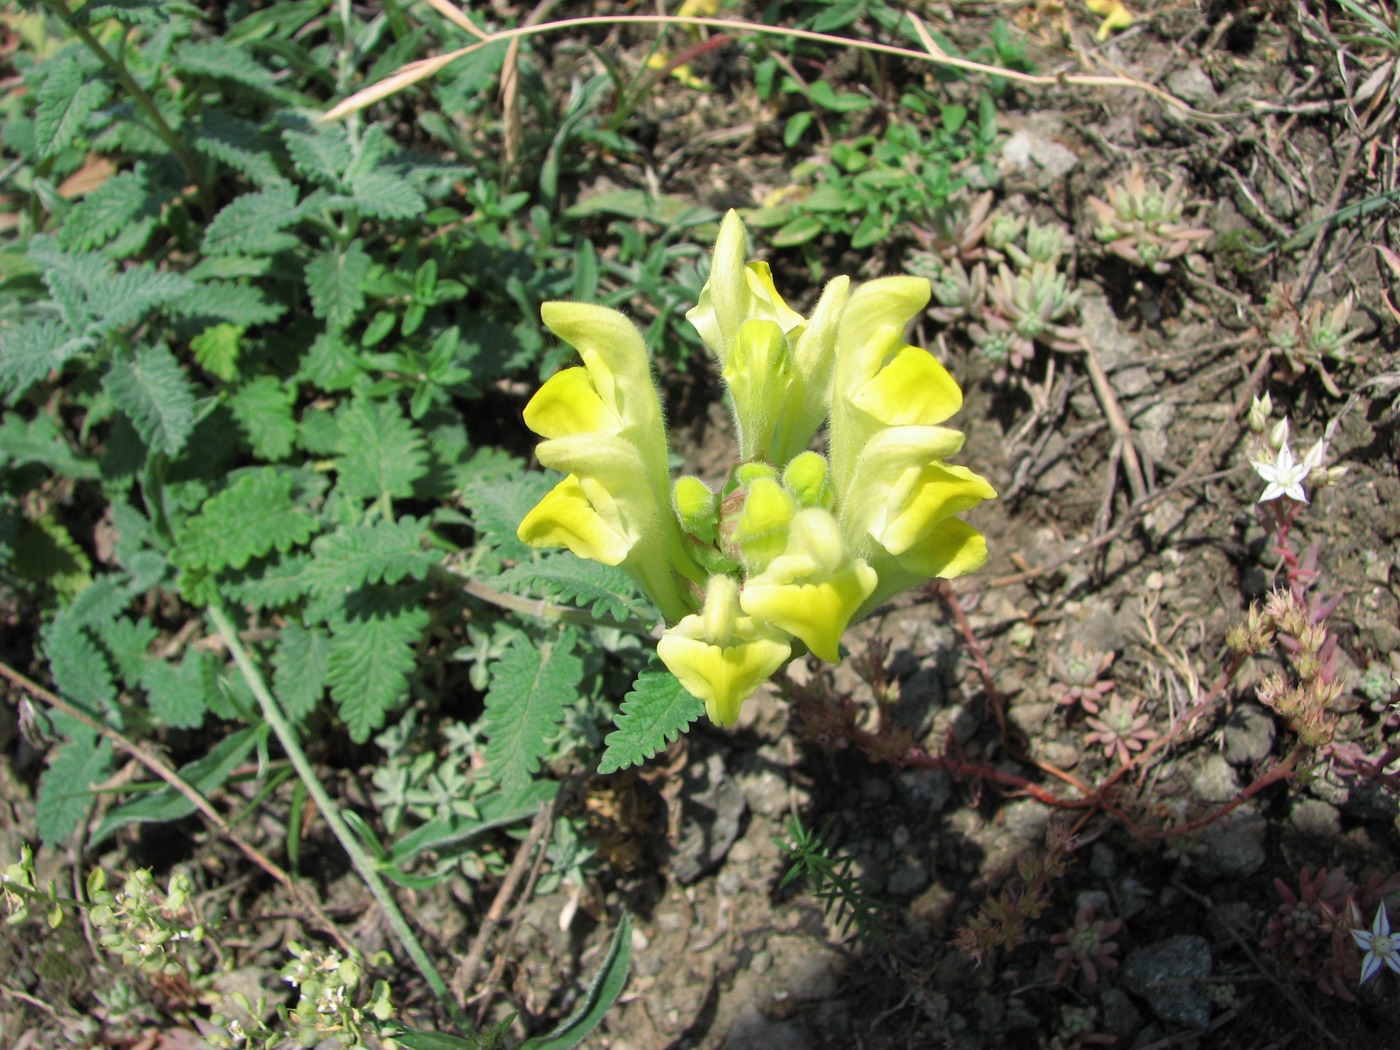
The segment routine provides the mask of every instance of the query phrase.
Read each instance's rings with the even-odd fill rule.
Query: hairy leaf
[[[239,389],[229,400],[229,407],[241,427],[247,435],[255,453],[260,459],[274,461],[286,458],[292,452],[297,430],[292,410],[296,397],[295,386],[283,382],[275,376],[264,375],[256,378]]]
[[[262,135],[257,126],[217,109],[206,109],[201,113],[199,127],[193,134],[192,143],[197,151],[222,162],[261,186],[285,181],[273,159],[272,142]]]
[[[163,346],[138,348],[133,356],[115,358],[104,380],[104,386],[116,406],[127,415],[148,447],[175,456],[183,447],[195,424],[194,393],[182,368],[168,349]]]
[[[83,131],[89,118],[108,98],[109,88],[105,80],[87,76],[74,58],[61,56],[52,65],[36,92],[38,104],[35,113],[36,143],[41,156],[47,158],[69,148]]]
[[[294,496],[298,481],[294,473],[273,467],[262,467],[243,472],[226,489],[205,501],[198,514],[187,519],[177,533],[177,545],[170,558],[180,568],[217,571],[227,568],[242,569],[253,559],[275,550],[284,552],[307,541],[317,528],[317,515]]]
[[[283,131],[283,138],[293,162],[299,172],[332,188],[337,188],[352,159],[348,136],[343,124],[319,125],[312,134],[290,130]]]
[[[276,86],[273,74],[254,60],[248,50],[236,47],[218,39],[196,41],[186,40],[177,45],[172,56],[175,67],[181,70],[233,81],[260,91],[270,91]]]
[[[205,230],[202,249],[209,255],[239,254],[269,255],[294,247],[299,243],[296,235],[283,231],[300,220],[296,188],[288,183],[277,183],[256,192],[242,195],[224,207],[213,219]]]
[[[429,467],[426,445],[421,434],[405,417],[401,409],[393,402],[356,398],[336,414],[339,433],[336,467],[339,474],[337,486],[342,495],[351,499],[403,498],[412,495],[414,481],[424,475]]]
[[[231,280],[204,280],[195,284],[190,292],[170,305],[171,311],[181,317],[225,322],[244,327],[269,323],[283,316],[288,308],[283,304],[270,300],[261,288]]]
[[[489,581],[491,585],[511,594],[524,594],[590,611],[593,616],[618,620],[655,617],[655,611],[637,589],[631,577],[621,568],[579,558],[567,552],[545,554],[536,561],[521,562]]]
[[[354,741],[362,743],[384,724],[388,712],[398,707],[407,694],[408,677],[417,663],[416,645],[431,616],[426,608],[398,599],[410,596],[385,596],[381,591],[378,608],[358,611],[363,614],[333,621],[328,658],[327,684]]]
[[[302,721],[315,709],[326,687],[330,648],[327,634],[318,628],[308,629],[296,624],[288,624],[279,634],[277,648],[273,656],[274,672],[273,682],[275,694],[286,716],[294,721]]]
[[[149,707],[159,722],[175,728],[199,728],[208,710],[216,683],[215,668],[209,656],[201,651],[191,648],[186,650],[179,668],[166,660],[151,660],[141,678],[141,684],[146,691]]]
[[[308,571],[314,591],[326,595],[348,592],[368,584],[394,584],[406,578],[423,579],[438,557],[422,548],[427,524],[410,516],[395,521],[379,520],[369,524],[341,527],[332,533],[319,537],[312,545],[312,563]]]
[[[508,794],[522,789],[537,771],[542,757],[547,753],[549,741],[562,721],[564,704],[576,697],[583,674],[583,661],[573,653],[577,638],[571,630],[565,630],[555,639],[539,644],[520,634],[491,669],[491,687],[487,695],[483,724],[489,739],[485,753],[494,776]]]
[[[326,319],[329,328],[340,331],[350,324],[364,305],[365,299],[362,283],[370,271],[371,259],[358,239],[350,243],[343,252],[332,250],[319,254],[308,262],[306,268],[306,279],[315,317]]]
[[[361,173],[355,177],[352,184],[353,203],[361,213],[381,219],[404,219],[416,217],[426,211],[426,203],[420,192],[408,179],[389,171],[377,170]]]
[[[23,323],[0,333],[0,386],[11,400],[17,399],[31,386],[88,348],[90,343],[59,322],[51,319]]]
[[[148,264],[123,270],[103,281],[90,294],[90,309],[97,319],[96,326],[99,331],[107,332],[126,327],[142,319],[151,311],[189,294],[195,286],[185,275],[159,271]]]
[[[471,517],[478,544],[492,547],[501,558],[524,560],[532,557],[534,549],[517,538],[516,530],[525,516],[553,486],[558,477],[539,473],[517,474],[491,481],[477,481],[467,486],[463,495],[463,502]]]
[[[118,234],[137,224],[144,224],[148,232],[154,224],[160,201],[154,198],[143,169],[139,167],[135,170],[120,172],[108,178],[73,208],[57,232],[58,241],[67,249],[86,250],[102,246]]]
[[[89,714],[98,717],[116,700],[116,685],[106,655],[95,642],[71,608],[51,622],[43,632],[43,647],[55,685],[61,694],[85,708]]]
[[[111,748],[106,740],[99,740],[93,731],[80,727],[53,758],[40,779],[35,818],[40,839],[49,846],[58,845],[70,837],[83,819],[91,803],[91,787],[106,779],[110,770]]]
[[[617,729],[605,738],[606,749],[599,766],[599,773],[605,774],[640,764],[655,755],[705,712],[703,703],[687,692],[669,671],[650,669],[638,676],[632,691],[625,698],[615,721]]]
[[[308,555],[291,555],[267,561],[223,584],[229,596],[239,602],[262,609],[278,608],[299,600],[310,594],[311,584],[310,572],[311,560]],[[185,589],[186,583],[182,573],[181,588]]]

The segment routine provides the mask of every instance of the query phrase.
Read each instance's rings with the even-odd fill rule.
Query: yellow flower
[[[625,568],[650,595],[668,621],[676,621],[694,608],[682,580],[703,581],[704,574],[686,552],[680,530],[670,504],[670,481],[665,430],[645,344],[635,327],[617,311],[587,304],[547,303],[541,308],[544,323],[579,352],[584,366],[565,369],[547,381],[525,407],[524,422],[545,439],[537,446],[538,461],[567,475],[521,522],[517,535],[533,546],[565,546],[578,556]]]
[[[943,462],[962,448],[963,434],[940,425],[961,408],[962,394],[953,378],[927,351],[904,343],[903,330],[930,298],[929,282],[920,278],[897,277],[868,282],[851,295],[837,338],[837,362],[831,424],[831,470],[843,535],[855,554],[866,557],[881,576],[877,602],[927,576],[952,577],[974,569],[985,559],[985,544],[979,534],[953,517],[997,493],[985,479],[965,468]]]
[[[839,660],[839,641],[851,619],[878,585],[877,573],[863,560],[851,557],[844,544],[835,518],[825,510],[810,508],[797,511],[789,524],[787,545],[783,554],[773,559],[761,573],[748,579],[738,597],[743,611],[802,640],[814,654],[832,663]]]
[[[690,693],[705,703],[707,714],[714,724],[727,727],[737,719],[742,702],[754,693],[791,655],[791,643],[779,632],[750,617],[740,615],[737,582],[725,574],[710,578],[702,612],[686,617],[663,633],[657,648],[660,659]]]

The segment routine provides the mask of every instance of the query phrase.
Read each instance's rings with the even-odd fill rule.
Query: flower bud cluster
[[[962,448],[962,434],[941,425],[962,406],[958,384],[927,351],[904,342],[905,327],[930,301],[930,281],[913,277],[882,278],[853,289],[845,276],[831,280],[808,318],[791,309],[776,290],[767,264],[747,261],[743,223],[730,211],[721,226],[709,278],[688,318],[712,352],[730,392],[740,459],[717,491],[695,476],[670,480],[660,407],[641,336],[619,313],[596,306],[551,302],[542,309],[545,324],[580,352],[584,366],[564,370],[546,383],[525,408],[526,423],[542,437],[538,459],[568,475],[522,521],[518,535],[533,546],[565,546],[578,555],[625,568],[656,602],[668,625],[657,648],[663,662],[721,726],[736,720],[742,702],[802,648],[832,662],[839,659],[841,637],[851,622],[893,595],[931,577],[949,578],[974,570],[986,559],[985,540],[955,516],[996,494],[984,478],[945,461]],[[830,423],[826,454],[808,450],[823,423]]]
[[[186,874],[178,871],[172,876],[164,893],[159,891],[150,869],[139,869],[127,876],[122,889],[114,893],[107,888],[107,878],[104,869],[94,868],[87,881],[88,897],[92,905],[88,916],[103,947],[120,956],[126,964],[151,975],[177,976],[186,973],[186,965],[176,952],[180,941],[198,942],[204,939],[204,926],[195,921],[192,908],[192,883]]]

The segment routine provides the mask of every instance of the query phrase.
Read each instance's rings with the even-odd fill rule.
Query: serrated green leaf
[[[237,198],[223,208],[207,226],[203,240],[204,251],[211,255],[245,254],[256,255],[273,254],[296,246],[299,238],[284,230],[300,220],[296,188],[289,183],[279,183]]]
[[[241,352],[241,342],[245,328],[231,324],[220,324],[208,328],[191,339],[190,348],[199,366],[210,374],[226,382],[232,382],[238,375],[238,363]]]
[[[123,270],[101,283],[90,295],[89,308],[97,319],[95,329],[104,333],[123,328],[143,319],[153,310],[189,294],[194,288],[193,282],[181,274],[159,271],[148,264]]]
[[[363,214],[382,219],[405,219],[420,216],[426,209],[426,201],[413,183],[401,175],[386,171],[379,170],[361,173],[354,178],[352,189],[354,206]]]
[[[97,477],[99,473],[96,462],[76,452],[63,432],[61,423],[55,415],[41,414],[27,421],[16,412],[8,412],[0,426],[0,464],[8,463],[18,467],[32,462],[42,464],[58,475],[78,479],[89,479]]]
[[[332,188],[337,188],[352,160],[352,155],[347,132],[343,124],[321,125],[312,134],[290,130],[283,131],[283,138],[293,162],[299,172]]]
[[[222,321],[245,328],[251,326],[271,323],[284,315],[288,310],[284,304],[270,300],[261,288],[233,280],[218,280],[206,279],[196,283],[188,294],[170,304],[169,310],[178,316],[198,320]]]
[[[181,568],[216,571],[227,568],[242,569],[253,559],[274,551],[285,552],[307,541],[319,525],[315,513],[294,496],[298,481],[296,474],[270,466],[242,472],[230,486],[204,502],[198,513],[186,520],[177,533],[177,543],[170,560]]]
[[[273,376],[260,376],[239,389],[229,400],[229,406],[235,418],[248,437],[256,456],[264,460],[275,461],[286,458],[293,448],[297,430],[292,410],[296,399],[296,386]]]
[[[0,386],[10,400],[15,400],[31,386],[90,347],[90,343],[57,321],[49,319],[20,324],[0,334]]]
[[[60,602],[72,600],[91,582],[91,562],[84,551],[63,525],[48,516],[26,521],[13,540],[13,568],[18,576],[46,587]]]
[[[502,559],[523,560],[531,559],[535,550],[517,538],[516,531],[523,518],[557,482],[558,475],[518,472],[511,476],[490,481],[477,481],[468,485],[463,494],[463,505],[470,515],[477,534],[477,544],[491,547]]]
[[[655,617],[655,610],[640,593],[631,577],[621,568],[579,558],[567,552],[545,554],[537,560],[521,562],[489,581],[490,585],[511,594],[524,594],[590,611],[593,616],[618,620]]]
[[[404,498],[412,494],[414,481],[424,475],[429,467],[426,445],[421,433],[407,420],[398,405],[392,402],[357,398],[335,414],[338,427],[337,488],[348,499]]]
[[[704,703],[687,692],[669,671],[650,669],[638,676],[631,691],[625,698],[615,721],[617,729],[605,738],[606,749],[599,766],[599,774],[606,774],[643,763],[661,750],[704,713]]]
[[[116,687],[106,654],[100,649],[76,616],[60,614],[42,633],[44,654],[49,663],[50,673],[59,692],[86,709],[89,714],[100,716],[116,699]]]
[[[173,456],[180,452],[193,429],[195,421],[195,397],[184,371],[169,350],[163,346],[138,348],[133,356],[114,359],[102,383],[113,402],[130,420],[148,447]]]
[[[577,696],[584,669],[582,660],[573,653],[577,636],[567,629],[556,638],[538,645],[523,635],[517,636],[491,669],[491,686],[486,697],[483,727],[489,738],[485,754],[493,775],[507,793],[521,790],[538,770],[540,761],[562,720],[564,705]]]
[[[145,224],[148,232],[153,225],[161,202],[152,192],[143,170],[139,168],[114,174],[86,196],[69,212],[56,234],[60,244],[71,250],[87,250],[106,244],[110,239],[138,224]]]
[[[274,672],[273,682],[275,694],[286,716],[295,722],[303,720],[315,710],[325,690],[329,663],[330,644],[325,632],[316,628],[308,629],[296,624],[289,624],[280,632],[276,650],[273,656]]]
[[[276,86],[273,74],[254,60],[248,50],[236,47],[218,39],[196,41],[187,39],[176,46],[172,54],[173,64],[177,69],[212,77],[230,80],[261,91],[270,92]]]
[[[218,743],[208,754],[181,767],[179,773],[181,779],[207,797],[224,785],[232,773],[247,760],[254,748],[270,731],[265,724],[238,729]],[[106,815],[93,834],[90,844],[95,847],[120,828],[137,823],[166,823],[182,819],[195,811],[195,806],[184,793],[169,785],[164,785],[116,808]]]
[[[91,803],[92,786],[106,779],[110,770],[111,747],[106,740],[99,741],[93,731],[80,727],[68,743],[59,749],[40,779],[35,818],[40,838],[47,845],[56,846],[71,836],[85,816]]]
[[[342,527],[318,538],[312,545],[312,563],[308,572],[314,591],[324,595],[347,592],[369,584],[394,584],[406,578],[422,580],[439,558],[422,548],[427,523],[409,516],[395,521],[378,520],[370,524]]]
[[[271,560],[259,565],[253,570],[222,583],[228,595],[236,601],[262,609],[271,609],[285,606],[306,597],[311,591],[310,569],[311,561],[308,555],[290,555]],[[186,586],[182,575],[182,592]]]
[[[253,124],[216,109],[206,109],[201,113],[199,126],[192,135],[192,144],[197,152],[222,162],[261,186],[285,181],[272,156],[272,142]]]
[[[191,648],[186,650],[179,668],[165,660],[151,660],[141,677],[141,684],[147,694],[147,701],[152,713],[161,724],[176,728],[199,728],[208,710],[215,687],[215,668],[208,654]]]
[[[416,645],[431,616],[426,608],[409,603],[410,594],[369,594],[369,600],[379,599],[378,608],[357,611],[362,614],[333,622],[328,656],[327,685],[354,742],[363,743],[384,724],[388,712],[398,707],[407,695],[408,677],[417,663]]]
[[[139,683],[142,674],[152,659],[148,650],[160,635],[157,629],[146,619],[133,620],[127,616],[120,616],[115,619],[94,626],[117,667],[118,673],[124,682],[133,686]]]
[[[73,57],[59,56],[36,91],[37,105],[34,118],[36,142],[41,157],[47,158],[68,148],[83,131],[90,115],[107,101],[109,87],[104,79],[86,76]]]
[[[332,250],[319,254],[308,262],[306,268],[306,279],[315,317],[326,319],[329,329],[342,330],[349,325],[364,306],[365,298],[362,283],[368,275],[372,260],[358,239],[348,245],[343,252]]]

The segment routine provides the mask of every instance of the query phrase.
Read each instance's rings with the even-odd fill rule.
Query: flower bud
[[[707,543],[713,542],[715,535],[715,514],[717,497],[700,478],[692,476],[682,476],[675,481],[672,491],[672,507],[684,532]]]
[[[1262,434],[1266,428],[1272,411],[1272,404],[1270,395],[1266,392],[1262,398],[1256,396],[1252,401],[1247,418],[1248,427],[1252,433]]]
[[[811,451],[800,454],[791,461],[783,472],[782,481],[785,488],[803,508],[814,507],[831,510],[834,499],[828,481],[828,464],[823,456]]]

